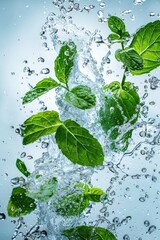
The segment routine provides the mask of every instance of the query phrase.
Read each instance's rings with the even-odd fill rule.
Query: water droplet
[[[119,223],[120,222],[118,217],[116,217],[112,220],[115,225],[118,225]]]
[[[147,219],[146,221],[145,219],[144,224],[146,227],[149,227],[150,223]]]
[[[145,198],[144,197],[140,197],[139,200],[141,202],[145,202]]]
[[[150,85],[150,89],[155,90],[160,86],[160,81],[156,76],[155,78],[154,76],[150,78],[149,81]]]
[[[155,182],[157,181],[157,177],[153,176],[152,177],[152,181]]]
[[[12,184],[15,185],[19,184],[19,177],[14,177],[16,178],[12,178],[11,181]]]
[[[150,17],[152,17],[156,15],[155,12],[150,12],[149,16],[150,14]]]
[[[108,74],[112,74],[112,70],[111,69],[107,70],[106,74],[107,73]]]
[[[107,207],[102,207],[104,208],[100,209],[100,212],[103,213],[107,212]]]
[[[122,15],[127,15],[131,13],[133,11],[131,10],[124,10],[122,13]]]
[[[46,148],[47,148],[49,144],[46,142],[42,142],[41,144],[41,148],[45,149]]]
[[[100,34],[96,34],[94,37],[94,41],[97,43],[103,43],[104,42],[102,36]]]
[[[155,225],[151,225],[153,226],[150,226],[147,233],[149,233],[150,234],[156,230],[156,226]]]
[[[38,60],[38,62],[42,62],[41,63],[45,61],[45,59],[41,57],[39,57]]]
[[[129,235],[125,234],[123,237],[123,240],[130,240],[130,239]]]
[[[5,220],[6,219],[6,215],[4,213],[0,213],[0,220]]]
[[[142,168],[141,170],[144,174],[147,170],[146,168]]]
[[[24,158],[26,155],[25,151],[24,153],[23,151],[20,156],[22,158]]]
[[[133,0],[133,2],[135,5],[142,4],[147,0]]]
[[[140,151],[141,155],[145,155],[145,151],[143,150]]]
[[[50,72],[51,71],[47,68],[43,68],[40,73],[43,74],[49,74]]]
[[[18,128],[16,128],[15,132],[19,134],[20,134],[20,129]]]
[[[106,7],[105,6],[105,2],[102,2],[98,5],[102,8]]]
[[[97,13],[98,18],[102,18],[104,13],[103,12],[102,10],[99,10]]]
[[[155,121],[155,119],[153,118],[149,118],[148,120],[148,124],[153,124]]]

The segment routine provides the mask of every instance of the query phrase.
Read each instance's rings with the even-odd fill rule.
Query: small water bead
[[[155,119],[153,118],[149,118],[148,120],[148,124],[153,124],[155,121]]]
[[[107,70],[106,74],[107,73],[108,74],[112,74],[112,70],[111,69]]]
[[[157,177],[153,176],[152,177],[152,181],[155,182],[157,181]]]
[[[102,10],[99,10],[97,13],[98,18],[102,18],[104,13]]]
[[[106,2],[102,2],[98,5],[102,8],[104,8],[106,4],[104,3]]]
[[[29,160],[34,158],[32,157],[34,156],[29,155],[27,157]]]
[[[142,4],[147,0],[133,0],[133,2],[135,5]]]
[[[51,71],[47,68],[43,68],[40,73],[43,74],[49,74],[50,72]]]
[[[49,145],[50,144],[46,142],[42,142],[41,144],[41,148],[44,149],[48,147]]]
[[[123,237],[123,240],[130,240],[130,239],[129,235],[125,234]]]
[[[107,211],[107,207],[102,207],[104,208],[100,209],[101,214],[102,213],[106,213]]]
[[[122,15],[127,15],[131,13],[133,11],[131,10],[124,10],[122,13]]]
[[[19,183],[19,177],[16,177],[11,179],[11,183],[14,185],[18,185]]]
[[[118,217],[116,217],[111,221],[116,225],[117,225],[121,222],[120,221]]]
[[[151,105],[155,105],[155,101],[152,101],[148,103]]]
[[[154,12],[150,12],[149,16],[152,17],[153,17],[157,14]]]
[[[145,202],[145,198],[144,197],[140,197],[139,200],[141,202]]]
[[[140,151],[141,155],[145,155],[146,152],[143,150]]]
[[[38,62],[42,62],[41,63],[45,62],[45,59],[41,57],[39,57],[38,60]]]
[[[148,220],[145,220],[144,223],[145,227],[149,227],[150,223]]]
[[[146,173],[147,169],[145,168],[143,168],[141,169],[142,173]]]
[[[151,234],[153,232],[157,229],[155,225],[151,225],[149,228],[147,233]]]
[[[20,134],[20,129],[18,128],[16,128],[15,132],[19,134]]]
[[[24,158],[26,156],[26,152],[22,152],[20,155],[21,158]]]
[[[156,77],[154,76],[149,79],[150,87],[151,90],[156,90],[160,85],[160,80]]]
[[[0,213],[0,220],[5,220],[6,219],[6,215],[4,213]]]
[[[80,10],[80,6],[79,3],[75,3],[74,5],[74,9],[77,11]]]
[[[95,44],[96,43],[103,43],[103,39],[101,35],[100,34],[96,34],[94,37]]]
[[[142,98],[144,100],[148,97],[148,93],[145,93]]]

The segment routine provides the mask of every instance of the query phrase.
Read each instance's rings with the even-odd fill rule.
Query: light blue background
[[[29,62],[29,65],[36,68],[37,58],[43,56],[46,60],[46,66],[52,66],[52,62],[51,55],[42,48],[42,42],[39,35],[41,26],[44,24],[46,17],[49,13],[57,11],[53,5],[51,0],[44,1],[40,0],[0,0],[0,27],[1,31],[0,36],[0,66],[1,71],[0,88],[0,109],[1,113],[0,118],[0,199],[0,212],[3,212],[7,215],[6,206],[12,189],[10,179],[16,176],[20,176],[15,166],[15,162],[16,160],[24,150],[22,145],[20,136],[15,133],[15,129],[31,114],[31,108],[35,111],[38,110],[38,105],[32,106],[22,107],[21,102],[21,98],[28,89],[26,82],[28,80],[22,79],[24,64],[23,62],[26,58]],[[142,5],[133,5],[132,0],[124,0],[120,1],[116,0],[107,0],[106,2],[105,14],[107,18],[108,14],[119,16],[125,10],[131,9],[137,20],[132,21],[129,14],[125,16],[125,22],[130,32],[134,32],[138,27],[150,21],[158,19],[157,16],[151,18],[149,15],[150,12],[154,12],[158,14],[160,10],[160,0],[148,0]],[[75,14],[75,20],[79,25],[84,26],[90,30],[94,30],[96,28],[100,28],[104,36],[108,34],[105,24],[98,23],[95,9],[89,16],[88,13],[84,13],[82,18]],[[0,221],[0,240],[6,240],[10,239],[15,228],[14,224],[9,222],[12,220],[8,217],[5,221]],[[28,145],[25,149],[26,155],[33,155],[34,159],[42,155],[39,149],[35,152],[35,145],[33,147]],[[95,4],[98,6],[98,1],[80,1],[81,4]],[[27,165],[32,171],[33,167],[32,160],[24,159]],[[32,224],[31,218],[27,217],[29,224]],[[15,71],[15,76],[10,73]],[[10,128],[14,125],[14,129]]]

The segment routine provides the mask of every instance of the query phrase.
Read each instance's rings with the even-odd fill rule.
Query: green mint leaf
[[[111,16],[108,20],[108,26],[112,32],[116,33],[117,34],[121,37],[122,37],[123,33],[124,33],[126,32],[125,27],[125,25],[123,21],[119,18],[115,16]]]
[[[135,50],[143,59],[143,69],[139,70],[133,70],[132,73],[134,75],[139,75],[143,74],[148,73],[154,69],[160,66],[160,20],[157,20],[157,21],[149,23],[143,27],[138,30],[133,39],[131,43],[130,47],[135,49]]]
[[[55,111],[44,111],[46,112],[41,112],[32,116],[25,121],[22,126],[22,130],[23,142],[24,145],[34,142],[40,138],[40,137],[54,133],[61,124],[62,124],[59,118],[59,114]]]
[[[57,179],[54,176],[52,179],[46,180],[44,184],[39,186],[39,188],[33,192],[34,191],[30,191],[27,193],[27,197],[28,196],[34,199],[37,199],[44,202],[48,201],[55,193],[56,191],[56,189],[58,185]]]
[[[71,91],[67,92],[66,96],[65,97],[66,101],[70,103],[74,106],[81,109],[89,109],[95,106],[96,102],[96,98],[94,94],[92,93],[91,88],[87,86],[80,85],[78,86],[73,88]]]
[[[116,51],[115,56],[117,60],[122,62],[125,66],[131,70],[135,70],[142,69],[143,67],[143,60],[141,56],[133,49],[129,49],[121,50],[120,49]]]
[[[35,210],[36,206],[34,199],[31,198],[26,195],[27,194],[27,190],[25,188],[19,187],[15,187],[17,188],[13,188],[12,194],[8,203],[7,209],[9,217],[18,217],[29,214],[30,213],[34,210]]]
[[[65,230],[63,233],[69,240],[76,240],[74,239],[81,240],[100,240],[116,240],[116,238],[109,230],[99,227],[94,228],[93,226],[80,226]]]
[[[67,195],[65,195],[59,200],[55,203],[54,204],[57,214],[59,214],[63,216],[77,216],[81,214],[88,206],[89,204],[89,199],[85,197],[85,192],[88,191],[88,187],[87,183],[86,185],[80,182],[81,183],[76,184],[73,189],[71,189]]]
[[[68,83],[70,73],[72,69],[74,62],[74,58],[77,52],[75,44],[72,41],[70,44],[66,44],[61,47],[59,54],[55,61],[55,67],[54,65],[55,70],[55,74],[58,80],[63,83]]]
[[[111,146],[112,150],[117,151],[124,151],[127,149],[128,145],[128,139],[131,135],[132,130],[127,128],[126,129],[125,124],[130,124],[130,127],[134,127],[133,124],[137,121],[139,112],[139,110],[138,106],[140,102],[140,99],[136,90],[136,89],[132,83],[128,82],[126,82],[123,86],[123,90],[120,83],[118,82],[112,82],[112,83],[108,85],[105,89],[106,89],[106,95],[104,101],[104,105],[105,106],[100,109],[100,121],[104,131],[106,132],[111,142]],[[114,146],[117,145],[117,148]]]
[[[117,137],[117,142],[116,140],[111,143],[110,148],[111,150],[117,152],[117,146],[122,152],[126,151],[129,145],[129,141],[128,141],[132,136],[133,129],[128,131],[119,139]],[[114,130],[113,133],[114,135]]]
[[[120,36],[116,34],[110,34],[108,37],[109,42],[113,42],[113,41],[121,39],[120,38]]]
[[[124,39],[129,38],[130,38],[130,36],[129,32],[123,32],[122,35],[122,39],[126,40]]]
[[[103,150],[100,144],[97,139],[96,139],[90,134],[88,130],[82,127],[78,124],[75,122],[71,120],[66,120],[63,125],[58,128],[56,134],[56,141],[63,154],[71,161],[76,164],[78,164],[84,166],[92,166],[92,167],[103,164],[104,156]]]
[[[25,164],[22,160],[18,159],[16,161],[16,166],[20,172],[26,176],[27,178],[30,174],[30,173],[27,169],[27,168]]]
[[[52,89],[58,87],[59,85],[56,81],[51,78],[46,78],[36,84],[36,86],[31,90],[26,93],[23,99],[23,104],[29,103],[31,102],[42,95],[46,93]]]
[[[98,202],[100,202],[102,198],[102,197],[106,198],[106,195],[104,191],[98,188],[90,188],[88,191],[87,195],[86,193],[86,197],[87,197],[89,201]]]

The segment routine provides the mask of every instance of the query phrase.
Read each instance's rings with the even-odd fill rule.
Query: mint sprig
[[[53,203],[54,206],[56,210],[57,214],[64,216],[77,216],[81,214],[89,205],[90,202],[100,202],[102,197],[106,198],[106,195],[104,191],[98,188],[90,188],[88,185],[81,182],[78,182],[69,193],[65,195],[59,200]]]
[[[30,213],[35,210],[36,206],[35,200],[27,196],[27,189],[20,187],[13,188],[12,193],[12,194],[8,203],[7,209],[9,217],[18,217],[29,214]]]
[[[16,166],[21,173],[27,177],[30,176],[30,172],[28,171],[26,166],[24,162],[22,160],[18,159],[16,161]]]
[[[142,57],[143,61],[143,69],[136,69],[131,71],[132,74],[135,75],[139,75],[148,73],[156,68],[160,66],[160,20],[157,20],[157,21],[149,23],[143,27],[138,30],[134,36],[132,41],[130,45],[131,48],[135,49],[136,52]]]
[[[22,128],[23,144],[25,145],[34,142],[43,136],[47,135],[52,134],[56,131],[56,141],[63,154],[71,161],[76,164],[84,166],[92,166],[92,167],[103,164],[104,156],[103,150],[100,144],[97,139],[96,139],[90,134],[88,130],[82,127],[77,123],[71,120],[67,120],[63,122],[59,119],[58,113],[54,111],[44,111],[46,112],[41,112],[32,116],[23,123]]]
[[[123,88],[122,88],[120,83],[118,82],[112,82],[112,83],[106,86],[105,88],[106,94],[104,100],[104,107],[101,107],[100,112],[100,121],[103,128],[109,138],[111,143],[110,146],[113,151],[124,151],[128,148],[129,140],[132,134],[132,130],[130,129],[128,130],[126,129],[121,131],[121,127],[128,123],[130,123],[130,125],[133,125],[132,129],[135,128],[133,124],[137,121],[139,112],[139,110],[138,106],[140,102],[140,99],[135,87],[132,83],[128,82],[124,83]],[[125,130],[127,130],[128,131],[126,133]]]
[[[74,239],[83,240],[91,240],[89,239],[96,240],[117,240],[115,236],[108,230],[100,227],[88,226],[79,226],[63,231],[63,235],[64,235],[70,240],[76,240]]]
[[[76,107],[85,110],[83,109],[88,109],[94,107],[96,104],[96,98],[94,94],[92,93],[91,88],[87,86],[79,85],[74,88],[70,90],[68,85],[69,79],[72,69],[74,65],[74,59],[77,53],[76,44],[75,46],[74,42],[71,42],[67,44],[63,44],[56,59],[54,63],[54,66],[55,74],[58,80],[55,80],[51,78],[46,78],[37,83],[35,87],[26,93],[24,97],[23,98],[23,104],[26,104],[31,102],[44,94],[57,87],[61,87],[68,91],[67,92],[65,96],[65,100],[69,103]]]

